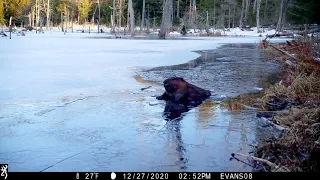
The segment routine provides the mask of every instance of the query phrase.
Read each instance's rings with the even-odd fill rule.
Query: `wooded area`
[[[105,25],[112,28],[121,27],[129,30],[134,27],[139,27],[143,30],[163,26],[164,29],[171,30],[180,30],[183,25],[188,29],[193,28],[203,29],[214,28],[230,28],[237,27],[244,28],[253,26],[259,28],[268,26],[269,27],[274,27],[279,33],[287,26],[303,24],[319,24],[320,10],[320,3],[316,0],[0,0],[0,24],[7,26],[13,25],[18,26],[38,28],[45,27],[62,27],[62,32],[65,26],[73,26],[73,24],[86,24]],[[130,12],[131,5],[132,3],[132,12]]]

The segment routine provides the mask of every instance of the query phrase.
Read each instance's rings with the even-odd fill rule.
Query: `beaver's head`
[[[171,77],[173,78],[166,79],[164,82],[164,86],[165,90],[169,93],[173,93],[177,91],[180,88],[185,86],[186,82],[183,78],[179,77]]]

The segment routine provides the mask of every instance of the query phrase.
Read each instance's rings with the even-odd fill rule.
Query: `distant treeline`
[[[173,26],[179,26],[183,24],[187,27],[191,28],[206,26],[222,28],[253,26],[259,25],[265,26],[281,24],[293,25],[298,24],[320,24],[320,0],[172,0],[171,21]],[[129,27],[128,19],[129,15],[128,10],[128,0],[0,0],[0,23],[7,26],[10,25],[39,27],[48,26],[56,26],[64,22],[70,22],[78,24],[91,23],[97,24],[100,20],[101,25]],[[132,0],[134,13],[135,26],[154,27],[159,27],[161,24],[163,9],[166,0]]]

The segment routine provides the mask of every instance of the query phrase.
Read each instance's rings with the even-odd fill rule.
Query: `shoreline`
[[[316,58],[312,56],[313,45],[311,40],[304,41],[299,39],[284,43],[270,44],[267,42],[262,42],[260,48],[269,54],[269,58],[280,62],[283,69],[281,73],[281,81],[271,86],[263,92],[262,98],[264,107],[268,112],[259,114],[260,118],[264,120],[268,125],[282,132],[282,136],[263,139],[254,150],[254,156],[242,154],[233,154],[233,155],[245,157],[251,159],[256,171],[269,172],[318,172],[320,163],[319,160],[319,120],[320,114],[319,101],[320,87],[319,89],[320,62],[317,62]],[[295,54],[295,56],[286,55],[287,53]],[[288,61],[292,62],[291,65]]]

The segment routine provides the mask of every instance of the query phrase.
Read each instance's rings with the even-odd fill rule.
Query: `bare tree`
[[[34,27],[35,15],[35,8],[33,5],[32,9],[31,18],[31,22],[32,24],[31,23],[32,27]]]
[[[258,33],[260,32],[260,28],[259,30],[260,23],[259,25],[260,21],[259,22],[260,18],[260,10],[261,0],[256,0],[256,10],[257,10],[256,14],[256,18],[257,32]]]
[[[98,0],[98,13],[99,11],[98,20],[98,35],[100,31],[100,18],[101,14],[100,7],[100,0]]]
[[[115,17],[116,13],[116,0],[113,0],[113,7],[112,8],[113,10],[111,22],[113,31],[114,31],[115,25],[115,19],[116,15]]]
[[[38,12],[39,6],[38,5],[39,1],[37,0],[36,0],[35,5],[35,18],[36,16],[35,20],[36,20],[35,26],[38,27],[39,20],[38,19]]]
[[[179,13],[180,13],[179,10],[180,3],[179,5],[180,0],[177,0],[177,12],[176,17],[179,18],[180,18]]]
[[[233,21],[232,19],[233,23],[232,22],[233,26],[232,24],[233,29],[235,26],[235,22],[236,8],[236,4],[234,4],[233,7],[234,8],[233,13]]]
[[[248,15],[249,8],[250,2],[250,0],[246,0],[245,12],[244,21],[244,25],[247,25]]]
[[[196,8],[196,0],[193,0],[193,4],[191,5],[193,5],[192,12],[192,22],[194,26],[194,22],[195,23],[197,18],[197,14],[195,13],[197,13]]]
[[[165,3],[165,5],[163,9],[162,19],[159,35],[159,39],[165,39],[166,34],[170,28],[172,24],[171,17],[172,11],[171,13],[172,9],[172,0],[166,0]]]
[[[220,11],[221,11],[220,15],[220,19],[219,22],[220,20],[219,26],[224,29],[225,27],[225,16],[226,4],[224,0],[221,0],[220,7]]]
[[[118,21],[119,27],[120,29],[121,27],[122,23],[121,25],[122,17],[122,1],[124,0],[119,0],[119,18],[118,19],[119,23]]]
[[[266,24],[266,20],[267,16],[266,18],[267,14],[268,0],[265,0],[264,11],[263,20],[263,24]]]
[[[189,24],[191,24],[192,20],[192,4],[193,0],[190,0],[189,9]]]
[[[288,4],[288,0],[281,0],[281,2],[279,16],[277,25],[276,32],[282,32],[283,30],[284,23],[285,19],[285,15],[287,8]]]
[[[143,0],[143,4],[142,13],[141,28],[141,30],[143,30],[145,19],[145,0]]]
[[[230,30],[231,26],[231,6],[229,2],[228,7],[228,27]]]
[[[130,13],[129,8],[129,4],[128,2],[127,11],[127,28],[129,31],[130,27]]]
[[[216,10],[215,6],[216,8],[215,1],[216,0],[213,0],[213,15],[214,15],[213,19],[213,23],[214,27],[216,23]]]
[[[40,5],[41,1],[39,0],[38,1],[37,14],[37,23],[38,21],[37,26],[40,26]]]
[[[242,28],[243,26],[244,10],[245,8],[245,0],[242,0],[242,7],[241,11],[240,22],[239,27]]]
[[[46,28],[49,29],[50,19],[50,14],[49,16],[50,8],[50,0],[47,0],[47,6],[46,19]]]
[[[132,5],[132,0],[129,0],[128,7],[129,5],[129,9],[130,15],[129,13],[130,17],[130,26],[131,36],[132,38],[135,34],[134,27],[134,11]]]

